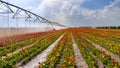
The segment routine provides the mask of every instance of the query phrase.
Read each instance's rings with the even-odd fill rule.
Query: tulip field
[[[116,37],[115,34],[110,33],[112,32],[112,31],[107,31],[103,30],[91,29],[78,29],[75,31],[76,30],[72,30],[74,31],[73,33],[75,37],[76,43],[78,44],[79,50],[80,48],[82,55],[83,53],[83,57],[86,59],[87,65],[88,63],[89,68],[98,68],[100,65],[100,63],[96,62],[99,59],[100,62],[102,63],[103,67],[110,68],[114,68],[112,67],[119,68],[120,66],[119,60],[113,59],[116,57],[111,57],[110,54],[104,51],[102,51],[99,49],[98,49],[89,42],[84,38],[82,36],[86,37],[87,38],[88,38],[94,42],[98,44],[102,47],[104,47],[107,51],[107,49],[109,46],[109,48],[111,47],[112,49],[113,50],[120,51],[115,49],[115,48],[119,49],[119,44],[118,45],[117,43],[117,39],[118,39],[119,40],[120,38],[120,37],[118,37],[119,38],[115,38]],[[97,41],[102,38],[99,37],[102,37],[103,40],[104,37],[104,40],[99,41]],[[113,32],[116,32],[116,34],[117,35],[119,31],[113,31]],[[116,42],[116,44],[111,44],[114,42]],[[112,52],[115,53],[113,51],[111,51],[111,49],[108,49],[109,50]],[[113,39],[111,38],[116,39],[115,41],[113,40],[111,40]],[[117,53],[114,54],[118,55],[119,57],[119,54],[115,54]],[[107,42],[105,41],[109,41],[109,43]],[[107,43],[107,45],[103,45],[105,44]],[[111,39],[106,38],[108,37]],[[120,33],[119,33],[119,36],[120,36]],[[110,34],[112,34],[110,36],[109,33]],[[93,34],[95,35],[90,35]],[[112,35],[114,35],[112,36],[111,36]],[[119,43],[120,43],[120,42],[118,42]]]
[[[74,68],[75,62],[74,57],[74,53],[72,47],[72,39],[70,33],[68,33],[70,34],[66,33],[63,38],[59,41],[58,45],[56,45],[52,52],[49,54],[48,55],[46,62],[42,63],[40,66],[40,68],[48,68],[51,67],[49,68],[59,67],[57,66],[64,68],[65,67],[69,67]]]
[[[120,68],[120,30],[116,29],[104,29],[86,28],[70,28],[66,29],[56,30],[52,31],[42,32],[31,33],[7,37],[0,38],[0,68],[32,68],[32,67],[27,67],[27,65],[29,66],[29,64],[33,65],[36,64],[34,68]],[[32,60],[37,58],[36,57],[46,51],[46,49],[50,48],[51,45],[51,51],[47,50],[49,51],[45,57],[45,60],[40,60],[42,61],[37,60],[37,63],[36,63],[32,62]],[[74,45],[75,44],[76,44],[78,49],[75,52]],[[76,61],[82,58],[75,58],[78,57],[82,57],[83,59],[79,61]],[[57,42],[55,43],[58,43],[53,46],[52,45],[53,43]],[[81,63],[84,61],[86,63]],[[58,40],[58,42],[55,41]],[[80,56],[79,54],[80,54],[82,55]],[[79,55],[75,55],[76,54],[77,54]],[[33,63],[29,63],[31,62]],[[87,67],[84,67],[85,66]]]

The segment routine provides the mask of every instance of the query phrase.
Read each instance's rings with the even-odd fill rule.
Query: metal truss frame
[[[55,26],[67,27],[65,26],[55,22],[52,22],[36,14],[32,12],[17,6],[4,1],[0,0],[0,5],[3,4],[8,10],[8,12],[0,12],[0,14],[8,14],[8,17],[10,13],[13,13],[12,19],[18,18],[16,17],[22,12],[24,12],[25,16],[25,20],[26,22],[29,21],[33,21],[34,24],[36,21],[39,23],[43,22],[41,23],[47,23],[51,25],[52,27]],[[12,7],[13,7],[17,9],[16,11],[11,8]],[[33,18],[31,17],[34,17],[34,20],[29,20],[29,19]],[[9,24],[8,22],[8,26],[9,28]],[[9,21],[9,20],[8,19],[8,21]]]

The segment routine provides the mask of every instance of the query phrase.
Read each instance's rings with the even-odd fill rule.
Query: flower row
[[[105,67],[109,68],[116,67],[120,67],[120,66],[116,60],[111,58],[111,56],[103,51],[101,51],[94,46],[84,38],[82,36],[81,38],[81,33],[80,32],[76,32],[75,30],[74,35],[76,39],[76,41],[79,46],[78,46],[80,49],[83,55],[83,56],[88,64],[88,65],[90,68],[93,67],[98,67],[99,66],[96,61],[96,58],[93,57],[93,55],[97,57],[105,66]]]
[[[19,42],[16,44],[12,44],[8,46],[4,47],[1,47],[0,50],[0,56],[7,56],[7,54],[12,52],[16,50],[24,47],[29,46],[32,44],[33,44],[39,40],[41,40],[47,37],[48,37],[54,33],[49,33],[47,34],[42,35],[39,37],[30,39],[25,41]]]
[[[98,31],[96,30],[96,31],[93,30],[93,31],[91,30],[91,31],[90,30],[88,31],[81,32],[81,34],[92,41],[98,44],[106,49],[114,53],[115,54],[119,55],[120,56],[120,34],[118,34],[119,33],[119,31],[114,31],[115,33],[113,33],[113,31],[111,31],[112,32],[112,34],[111,33],[109,33],[110,31],[109,32],[106,32],[106,31],[99,31],[99,30]],[[85,33],[85,32],[89,32],[89,33]],[[115,32],[118,32],[118,33]],[[114,34],[112,35],[112,34]],[[113,37],[115,37],[113,38]],[[116,35],[115,35],[116,34]]]
[[[64,31],[60,31],[58,32],[57,32],[49,37],[48,37],[46,41],[46,39],[43,41],[42,41],[38,39],[39,42],[28,48],[24,49],[23,49],[20,51],[12,55],[8,56],[4,59],[3,58],[3,63],[2,68],[4,68],[6,66],[13,66],[17,64],[18,63],[20,63],[25,64],[33,58],[38,54],[45,49],[59,37],[63,32]]]
[[[64,36],[58,43],[54,48],[50,54],[48,54],[47,60],[44,62],[40,64],[40,68],[49,68],[47,67],[52,68],[58,67],[63,68],[70,68],[68,67],[73,68],[74,68],[75,64],[74,56],[72,44],[72,41],[70,33],[66,33]]]
[[[0,38],[0,47],[8,46],[9,45],[22,41],[28,40],[29,39],[38,37],[42,35],[43,34],[49,33],[52,32],[56,32],[54,31],[49,31],[47,32],[41,32],[31,33],[19,35],[12,36],[10,37],[6,37]]]

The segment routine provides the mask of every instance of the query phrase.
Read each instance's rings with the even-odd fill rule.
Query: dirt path
[[[77,44],[76,44],[72,34],[71,33],[73,43],[74,55],[75,55],[76,67],[79,68],[88,68],[88,66],[83,57],[82,58],[82,54],[80,52],[79,48],[77,46]]]
[[[98,49],[105,52],[105,53],[110,54],[111,58],[116,60],[116,62],[117,60],[120,65],[120,57],[118,55],[114,54],[113,53],[109,51],[97,44],[84,37],[83,36],[81,37],[85,39],[89,42],[93,44],[91,45],[93,45]]]
[[[65,34],[62,35],[52,44],[46,49],[42,52],[39,54],[25,65],[18,67],[16,68],[35,68],[33,67],[38,68],[39,68],[38,65],[39,67],[39,63],[41,63],[45,61],[46,61],[46,59],[48,52],[51,52],[52,50],[59,41],[63,36]]]

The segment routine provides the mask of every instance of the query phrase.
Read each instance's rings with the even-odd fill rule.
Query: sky
[[[117,26],[119,25],[120,27],[120,0],[3,0],[10,3],[16,5],[33,12],[51,21],[57,22],[64,25],[69,26],[77,26],[75,27],[84,26]]]

